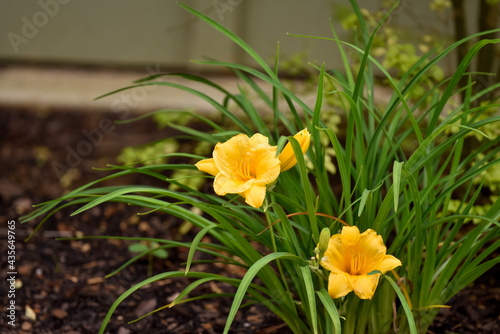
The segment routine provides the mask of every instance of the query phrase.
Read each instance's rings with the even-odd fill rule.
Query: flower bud
[[[330,237],[330,232],[329,228],[325,227],[326,228],[323,228],[320,234],[320,237],[318,247],[320,252],[322,253],[326,252],[326,251],[328,248]]]
[[[293,167],[297,162],[291,143],[288,143],[281,152],[278,157],[280,161],[281,169],[281,173]],[[309,147],[310,143],[310,134],[307,129],[303,129],[303,130],[297,133],[294,137],[299,143],[303,154],[305,154]]]

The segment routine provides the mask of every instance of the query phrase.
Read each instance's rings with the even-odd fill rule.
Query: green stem
[[[152,276],[153,266],[152,268],[153,262],[153,258],[151,254],[152,253],[148,254],[148,277],[151,277]]]
[[[344,324],[343,331],[342,329],[343,334],[354,334],[355,332],[356,327],[357,317],[360,316],[358,307],[360,300],[360,299],[355,296],[350,296],[346,297],[346,310],[346,320]]]
[[[277,252],[277,248],[274,233],[273,225],[266,205],[266,208],[264,212],[265,214],[269,229],[271,235],[272,247],[273,252]],[[291,294],[286,277],[284,274],[281,264],[281,261],[277,260],[276,261],[279,272],[286,290],[288,298],[291,298]]]

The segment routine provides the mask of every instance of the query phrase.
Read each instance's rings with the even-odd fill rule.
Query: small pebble
[[[52,310],[52,315],[59,319],[63,319],[67,317],[68,316],[67,312],[59,308]]]
[[[21,328],[22,330],[26,331],[30,331],[32,330],[32,326],[30,322],[25,321],[25,322],[22,323]]]

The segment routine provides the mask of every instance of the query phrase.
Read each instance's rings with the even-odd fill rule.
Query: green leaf
[[[358,211],[358,217],[360,217],[362,213],[369,196],[371,192],[367,189],[364,189],[362,195],[360,202],[359,208]]]
[[[184,277],[184,272],[178,271],[174,271],[172,272],[162,273],[154,276],[143,281],[137,284],[130,288],[118,297],[114,302],[108,311],[100,327],[99,334],[103,334],[110,320],[112,315],[118,306],[124,300],[134,292],[147,285],[158,281],[170,278],[180,277]],[[188,277],[198,277],[202,278],[206,277],[213,276],[213,274],[203,273],[188,273]]]
[[[347,223],[351,224],[353,215],[352,210],[350,194],[351,190],[351,162],[346,160],[344,151],[335,133],[330,129],[320,129],[326,132],[335,151],[335,156],[337,160],[343,188],[343,197],[344,197],[347,209]]]
[[[462,61],[459,65],[454,74],[443,94],[435,110],[436,110],[429,122],[428,126],[430,131],[433,131],[436,124],[439,116],[452,95],[455,89],[462,77],[464,73],[467,69],[474,56],[480,51],[480,49],[489,44],[495,44],[500,43],[500,39],[483,39],[478,42],[472,46],[464,57]]]
[[[366,275],[371,275],[382,274],[382,272],[378,270],[374,270],[370,272]]]
[[[146,244],[138,243],[132,243],[134,244],[130,244],[128,247],[129,252],[136,253],[140,253],[145,252],[149,250],[148,246],[144,245]]]
[[[340,334],[341,332],[341,328],[340,317],[337,309],[332,299],[324,288],[323,288],[319,291],[315,291],[318,296],[321,302],[325,308],[333,324],[334,332],[332,333],[336,334]]]
[[[396,213],[398,209],[399,199],[400,190],[401,174],[401,170],[404,163],[402,162],[394,161],[393,168],[393,175],[394,195],[394,210]]]
[[[185,91],[189,93],[199,97],[207,102],[220,112],[231,120],[237,125],[246,133],[250,135],[252,132],[245,123],[226,108],[222,105],[206,94],[192,88],[179,84],[167,82],[149,82],[135,85],[122,88],[100,96],[95,99],[100,99],[119,92],[127,90],[144,86],[163,86],[170,87]]]
[[[234,298],[226,323],[224,330],[224,334],[228,333],[232,323],[240,306],[243,299],[250,284],[253,279],[262,268],[266,266],[271,262],[278,259],[288,259],[297,262],[299,265],[304,266],[308,263],[303,259],[293,254],[284,252],[278,252],[276,253],[272,253],[260,259],[253,264],[249,269],[242,280]],[[274,291],[277,293],[280,291]]]
[[[322,171],[324,167],[324,154],[323,156],[324,149],[321,144],[320,138],[320,134],[318,128],[320,124],[320,118],[323,101],[324,79],[324,63],[322,65],[318,81],[318,88],[316,96],[316,101],[313,114],[313,119],[311,132],[312,140],[314,147],[314,153],[316,160],[316,166]]]
[[[266,63],[248,44],[235,34],[227,28],[215,21],[201,13],[185,5],[177,3],[182,7],[202,20],[206,22],[212,27],[224,34],[239,46],[260,65],[264,69],[266,73],[272,77],[275,76],[273,71],[269,67]]]
[[[384,16],[377,26],[374,30],[366,44],[362,60],[360,65],[354,90],[352,97],[356,102],[361,91],[363,80],[362,80],[370,52],[369,52],[372,44],[377,32],[382,25],[384,21],[388,18],[391,12],[396,8],[400,1],[397,1],[388,12]],[[354,0],[350,0],[351,4],[354,9],[359,21],[362,25],[363,34],[367,35],[367,31],[363,16],[356,1]]]
[[[397,294],[399,298],[407,319],[410,331],[411,334],[418,334],[418,333],[413,315],[411,310],[403,294],[397,285],[392,279],[392,278],[386,275],[384,276],[391,285]]]
[[[292,135],[288,139],[291,144],[299,167],[306,205],[310,222],[311,230],[313,237],[314,242],[319,242],[319,230],[316,217],[315,210],[313,191],[308,177],[304,159],[300,145],[296,139]]]
[[[215,137],[231,137],[242,133],[238,131],[221,131],[223,132],[215,133],[212,135]]]
[[[314,292],[314,287],[311,274],[311,269],[307,266],[302,266],[300,268],[307,296],[307,301],[309,312],[310,317],[312,324],[313,329],[313,333],[318,333],[318,316],[316,312],[316,302]]]
[[[206,233],[217,226],[218,225],[212,224],[214,225],[209,225],[204,228],[199,232],[197,234],[193,240],[193,241],[190,247],[188,255],[188,259],[186,265],[185,273],[187,274],[189,271],[194,255],[194,253],[197,248],[199,243]]]
[[[166,259],[168,256],[168,252],[166,250],[162,249],[156,249],[158,250],[154,250],[151,254],[156,257],[162,259]]]

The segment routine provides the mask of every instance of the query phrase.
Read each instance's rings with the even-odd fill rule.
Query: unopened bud
[[[325,228],[327,227],[323,228],[320,235],[318,247],[321,253],[325,253],[328,248],[330,237],[330,232],[329,228]]]
[[[288,143],[281,152],[278,157],[280,161],[281,171],[282,172],[286,171],[294,166],[297,162],[291,143]],[[309,147],[310,143],[310,134],[306,128],[293,136],[298,142],[301,148],[303,154],[305,154]]]

